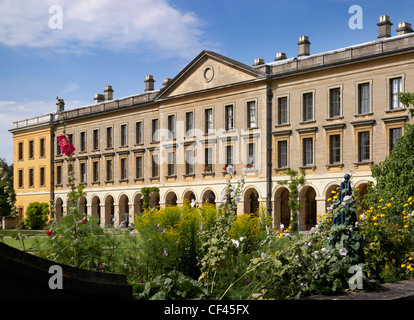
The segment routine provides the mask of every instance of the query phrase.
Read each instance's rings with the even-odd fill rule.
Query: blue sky
[[[263,58],[267,62],[273,61],[277,52],[285,52],[289,58],[297,55],[297,43],[300,36],[307,35],[311,43],[311,54],[332,50],[377,39],[379,16],[385,14],[389,15],[393,23],[392,32],[393,36],[400,21],[414,24],[414,1],[330,0],[269,0],[265,1],[229,0],[130,0],[126,1],[108,0],[0,0],[0,138],[2,142],[0,149],[0,158],[5,158],[9,164],[13,161],[12,133],[8,132],[13,122],[55,111],[55,96],[65,98],[67,110],[92,104],[95,93],[102,93],[106,85],[113,85],[115,99],[143,92],[145,75],[154,74],[156,89],[161,87],[164,78],[172,78],[204,49],[214,51],[251,66],[256,58]],[[362,29],[350,29],[348,22],[355,12],[349,13],[349,9],[353,4],[362,8]],[[50,28],[60,21],[61,29]],[[57,6],[61,11],[48,11]]]

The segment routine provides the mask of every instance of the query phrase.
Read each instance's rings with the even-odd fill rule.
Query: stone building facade
[[[142,187],[158,186],[161,192],[150,201],[152,205],[171,205],[193,200],[199,205],[206,201],[219,203],[228,177],[225,167],[231,165],[235,168],[234,183],[243,176],[245,183],[238,209],[240,213],[256,213],[260,205],[267,207],[275,225],[291,223],[287,203],[289,188],[276,182],[288,179],[287,169],[306,169],[306,184],[300,188],[299,200],[303,205],[299,217],[299,230],[308,230],[317,223],[317,216],[325,213],[332,190],[339,186],[345,173],[351,173],[353,185],[360,188],[363,196],[368,181],[372,180],[370,167],[381,161],[390,153],[397,138],[403,134],[404,124],[411,121],[405,108],[398,101],[397,92],[414,91],[414,34],[409,23],[399,23],[397,36],[391,36],[389,16],[381,16],[379,24],[378,39],[372,42],[312,55],[308,36],[299,37],[297,57],[287,58],[283,52],[276,53],[275,61],[267,63],[262,59],[255,59],[254,64],[249,66],[213,52],[203,51],[174,78],[165,80],[162,89],[154,90],[154,79],[150,75],[145,78],[145,93],[118,99],[113,98],[113,87],[106,86],[104,93],[95,95],[95,104],[74,110],[64,111],[67,126],[66,131],[76,148],[75,165],[77,182],[85,185],[86,196],[79,202],[83,211],[99,217],[102,225],[117,225],[122,221],[133,223],[134,214],[142,209]],[[57,217],[61,216],[65,211],[68,188],[66,158],[59,153],[56,138],[63,130],[55,113],[49,121],[51,147],[47,157],[52,165],[49,195],[55,200]],[[17,149],[21,132],[38,132],[39,127],[16,122],[12,131]],[[15,173],[28,170],[15,156]],[[18,199],[26,194],[26,190],[17,189]]]

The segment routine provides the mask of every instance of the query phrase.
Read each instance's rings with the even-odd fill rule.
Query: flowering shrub
[[[373,271],[382,282],[388,282],[411,278],[413,275],[412,270],[412,264],[409,258],[413,256],[414,249],[413,218],[412,213],[414,209],[413,197],[409,197],[406,201],[402,201],[393,197],[389,199],[380,199],[377,206],[372,206],[365,211],[360,210],[359,221],[362,236],[368,245],[364,248],[365,257],[367,263]]]
[[[165,208],[153,209],[146,209],[142,215],[137,215],[135,221],[135,227],[141,250],[140,260],[148,267],[147,270],[146,278],[150,278],[175,269],[192,276],[197,277],[199,273],[197,266],[197,256],[200,246],[199,232],[201,223],[201,215],[198,209],[187,205],[181,206],[170,206]]]

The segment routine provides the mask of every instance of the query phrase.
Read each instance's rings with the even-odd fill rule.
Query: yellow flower
[[[408,201],[412,201],[413,197],[412,196],[408,198]]]
[[[359,206],[357,209],[357,210],[361,210],[363,208]]]
[[[406,203],[405,202],[404,207],[407,207],[408,205],[408,203]]]
[[[409,260],[412,261],[413,259],[413,257],[409,257]]]
[[[332,198],[337,199],[339,197],[336,195]]]
[[[404,228],[408,228],[409,226],[408,225],[404,225]]]
[[[328,198],[327,202],[328,200],[328,202],[332,200],[332,198]]]
[[[406,266],[406,264],[401,264],[401,268],[405,268]]]
[[[391,203],[387,203],[387,207],[390,208],[392,207],[392,204]]]
[[[378,226],[378,223],[376,222],[375,221],[374,226]]]
[[[394,198],[394,197],[392,197],[391,199],[393,202]]]
[[[382,197],[379,201],[380,202],[384,201],[383,200]]]
[[[375,210],[375,208],[374,207],[370,207],[370,210]]]

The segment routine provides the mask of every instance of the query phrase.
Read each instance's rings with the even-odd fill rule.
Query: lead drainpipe
[[[267,205],[268,214],[271,218],[273,211],[272,202],[272,169],[273,165],[272,164],[272,123],[273,125],[272,116],[272,107],[273,93],[270,85],[267,85],[267,115],[266,136],[267,142],[266,140],[267,171]],[[273,220],[272,223],[273,225]]]

